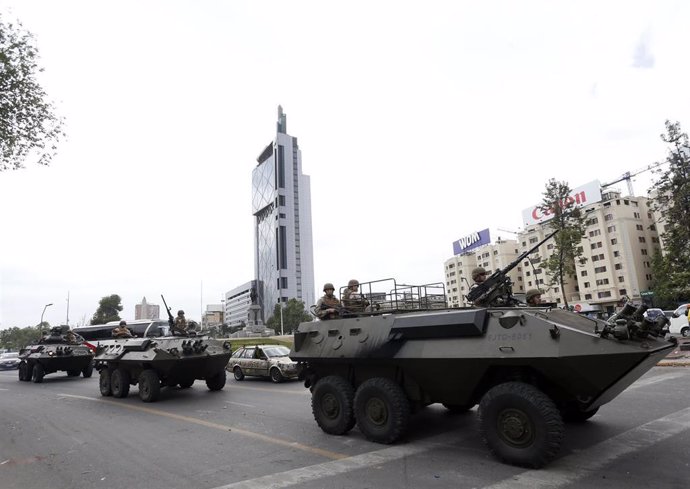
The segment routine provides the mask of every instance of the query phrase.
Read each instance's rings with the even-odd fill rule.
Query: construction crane
[[[657,167],[661,165],[667,163],[664,161],[651,164],[637,170],[630,172],[626,172],[615,180],[607,183],[601,184],[602,189],[610,186],[625,180],[627,182],[629,197],[634,195],[632,184],[632,177],[633,177],[644,172],[652,170]]]

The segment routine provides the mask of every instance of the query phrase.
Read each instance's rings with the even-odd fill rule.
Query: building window
[[[592,299],[592,295],[590,294],[585,294],[585,300],[590,300]]]
[[[595,249],[603,247],[602,246],[602,242],[595,242],[597,243],[593,243],[590,245],[591,249]]]
[[[613,253],[614,258],[615,257],[619,257],[620,254],[619,251],[615,250]]]
[[[285,165],[284,146],[278,145],[277,170],[276,175],[277,183],[276,188],[285,188]]]
[[[583,285],[584,288],[588,288],[590,287],[590,283],[589,282],[585,282]]]
[[[594,217],[587,220],[586,223],[587,226],[591,225],[599,223],[598,222],[598,218]]]
[[[614,265],[614,269],[617,270],[621,270],[623,267],[621,263],[618,263]]]
[[[538,237],[532,237],[529,239],[529,243],[531,244],[535,243],[539,241]]]
[[[621,283],[625,281],[624,276],[619,276],[618,279],[619,282]]]
[[[601,230],[597,229],[596,230],[590,231],[589,234],[590,237],[593,237],[601,235]]]
[[[611,245],[615,245],[617,244],[617,240],[618,239],[614,238],[612,239],[611,240]]]
[[[553,244],[548,244],[547,246],[547,250],[550,250],[554,248]],[[516,252],[517,254],[517,251]]]
[[[597,286],[608,285],[609,283],[609,279],[607,278],[605,279],[597,279],[596,282]]]
[[[587,272],[588,271],[584,270],[581,272],[581,276],[587,276]]]
[[[639,212],[635,212],[634,213],[633,212],[634,218],[639,219],[641,218],[641,216]]]
[[[604,217],[605,221],[609,221],[613,220],[613,215],[611,214],[606,214]]]
[[[601,266],[603,267],[596,267],[594,271],[596,272],[594,273],[602,273],[606,272],[607,269],[606,266]]]
[[[627,294],[627,290],[625,289],[619,289],[619,295],[622,296],[626,296]]]
[[[642,255],[648,255],[648,253],[646,249],[642,249],[640,250]]]
[[[611,293],[610,291],[607,291],[603,292],[598,292],[597,294],[598,298],[606,298],[611,297]]]
[[[284,195],[279,195],[278,197],[279,201],[279,205],[281,206],[285,206],[286,204],[286,200]]]

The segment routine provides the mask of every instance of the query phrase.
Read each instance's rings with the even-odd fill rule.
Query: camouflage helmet
[[[179,315],[183,315],[185,314],[183,310],[178,310],[177,313]]]
[[[354,279],[350,279],[348,283],[348,287],[353,286],[358,286],[359,284],[358,280]]]
[[[526,292],[526,301],[528,302],[535,296],[540,295],[543,293],[538,289],[531,289]]]
[[[477,267],[473,269],[471,273],[472,280],[476,280],[479,275],[483,274],[487,274],[487,271],[482,267]]]
[[[323,287],[323,290],[324,292],[330,289],[331,290],[335,290],[335,289],[332,283],[325,283]]]
[[[125,320],[121,320],[123,321],[120,321],[119,326],[126,326],[127,324]]]

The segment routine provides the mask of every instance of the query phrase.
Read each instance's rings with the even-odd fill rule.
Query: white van
[[[689,304],[685,304],[678,307],[673,313],[670,319],[671,323],[670,324],[669,330],[671,334],[679,334],[684,337],[690,336],[690,327],[688,323],[688,316],[687,316]]]

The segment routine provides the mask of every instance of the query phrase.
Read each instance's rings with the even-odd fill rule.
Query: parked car
[[[661,316],[664,316],[664,312],[662,309],[658,308],[650,308],[645,311],[644,316],[651,321],[657,320],[656,319]]]
[[[0,354],[0,370],[18,369],[21,361],[18,357],[18,352],[11,352],[5,353]]]
[[[688,319],[687,315],[690,304],[683,304],[676,309],[673,313],[670,320],[671,322],[669,329],[670,334],[679,334],[684,337],[690,336],[690,327],[688,323]]]
[[[290,351],[287,347],[280,345],[246,345],[233,352],[226,369],[233,372],[235,380],[239,381],[243,380],[245,376],[256,376],[269,377],[275,383],[279,383],[286,379],[293,379],[297,378],[297,363],[291,360],[288,355]]]

